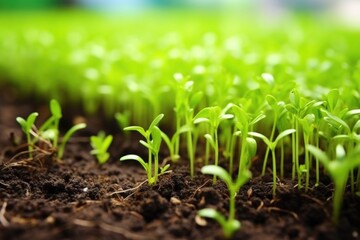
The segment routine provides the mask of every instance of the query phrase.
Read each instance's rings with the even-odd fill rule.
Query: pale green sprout
[[[38,133],[32,132],[32,127],[39,113],[31,113],[27,120],[25,120],[19,117],[16,119],[21,126],[27,137],[27,140],[29,144],[30,157],[32,157],[31,150],[32,152],[34,147],[30,146],[42,138],[50,140],[52,145],[57,151],[57,156],[60,160],[63,156],[65,148],[65,145],[73,134],[77,131],[85,128],[87,124],[83,123],[77,124],[70,128],[64,135],[61,141],[61,145],[58,144],[59,140],[59,122],[62,116],[61,106],[57,100],[53,99],[50,102],[50,110],[52,114],[43,124],[39,129]],[[34,134],[34,138],[35,139],[31,140],[30,134]]]
[[[134,154],[126,155],[120,158],[120,161],[130,160],[134,160],[139,162],[143,167],[146,171],[149,185],[156,184],[159,173],[159,158],[158,154],[160,150],[161,142],[162,138],[161,134],[161,130],[156,126],[161,120],[164,116],[164,114],[159,114],[152,122],[147,130],[139,126],[130,126],[123,129],[128,130],[137,131],[144,137],[146,141],[140,140],[140,143],[148,149],[148,160],[147,164],[140,156]],[[168,169],[170,165],[168,164],[160,169],[160,174],[164,173]],[[152,158],[154,155],[154,162],[153,162]]]
[[[28,116],[26,120],[25,119],[21,117],[17,117],[16,120],[20,125],[22,129],[23,132],[25,133],[27,141],[29,154],[30,158],[32,157],[33,146],[33,142],[31,139],[31,131],[36,119],[38,115],[38,113],[37,112],[33,112]]]
[[[58,144],[59,130],[59,122],[62,117],[62,112],[61,107],[58,101],[54,99],[53,98],[50,102],[50,111],[52,115],[47,119],[39,129],[39,131],[44,138],[52,140],[52,146],[56,149]]]
[[[272,141],[262,134],[255,132],[250,132],[248,133],[250,136],[257,137],[263,140],[270,150],[272,154],[272,158],[273,184],[273,189],[272,193],[275,198],[276,192],[276,182],[277,176],[276,163],[276,159],[275,150],[279,141],[285,137],[295,132],[297,130],[293,129],[287,129],[279,134],[274,141]]]
[[[267,95],[266,98],[266,100],[269,106],[270,106],[272,110],[274,115],[273,124],[270,137],[269,140],[272,141],[273,141],[277,124],[278,118],[284,108],[285,103],[281,101],[277,101],[276,98],[271,95]],[[268,157],[270,150],[270,148],[268,144],[267,147],[264,159],[262,170],[262,177],[265,173]]]
[[[61,142],[60,146],[58,148],[58,158],[60,158],[60,160],[63,156],[65,148],[65,145],[73,134],[79,130],[86,128],[86,124],[84,123],[79,123],[70,128],[65,134],[62,139]]]
[[[182,129],[185,125],[188,130],[186,133],[186,138],[187,152],[190,164],[190,176],[193,177],[195,172],[194,167],[195,163],[195,159],[194,146],[196,146],[196,138],[194,139],[194,130],[195,130],[193,122],[194,109],[200,102],[204,94],[200,91],[193,93],[194,81],[190,81],[186,78],[180,73],[174,73],[175,84],[174,85],[176,90],[175,95],[175,105],[174,109],[176,116],[176,130],[179,134],[175,134],[174,139],[173,156],[179,155],[180,144],[180,132],[182,132],[181,127]]]
[[[332,219],[334,223],[338,223],[340,215],[341,207],[346,186],[350,171],[352,170],[360,164],[360,159],[359,155],[360,153],[360,147],[357,147],[352,153],[346,154],[344,147],[339,144],[336,147],[336,158],[334,159],[329,158],[327,154],[318,148],[314,146],[310,145],[307,146],[309,151],[318,158],[329,174],[333,181],[334,185],[333,208],[333,214]]]
[[[338,134],[332,138],[335,140],[344,140],[347,142],[346,147],[347,147],[347,151],[349,154],[353,151],[354,145],[355,143],[359,143],[360,141],[360,136],[357,132],[359,131],[360,127],[360,120],[357,121],[352,128],[343,120],[339,117],[336,116],[325,110],[323,110],[323,113],[327,116],[323,118],[325,119],[325,120]],[[353,194],[355,191],[355,183],[354,170],[353,168],[350,172],[351,190]],[[358,115],[359,113],[359,109],[355,109],[347,112],[345,116],[349,117],[351,116]],[[360,174],[358,171],[357,181],[356,181],[359,186],[360,178]]]
[[[50,102],[50,111],[52,115],[47,119],[39,129],[39,133],[41,137],[43,137],[52,141],[52,145],[53,147],[58,149],[57,157],[60,159],[62,158],[65,150],[65,145],[73,134],[79,130],[86,128],[86,124],[84,123],[80,123],[75,125],[68,130],[64,135],[61,141],[61,143],[58,147],[59,137],[59,124],[60,120],[62,117],[62,110],[60,105],[58,101],[54,99],[53,98]]]
[[[96,156],[97,160],[98,160],[99,164],[103,164],[107,162],[110,156],[109,152],[108,154],[108,149],[110,146],[113,140],[113,136],[111,135],[106,136],[104,132],[102,131],[100,132],[99,132],[97,136],[91,136],[90,139],[90,143],[92,147],[91,154]]]
[[[252,138],[248,138],[248,133],[253,127],[257,123],[266,116],[261,112],[254,117],[250,117],[242,108],[232,103],[229,107],[234,115],[235,124],[234,125],[234,131],[231,142],[231,148],[230,163],[229,172],[232,172],[233,163],[234,147],[236,140],[235,138],[238,136],[241,136],[241,151],[239,159],[238,176],[244,169],[248,169],[250,164],[250,159],[255,156],[257,147],[256,141]]]
[[[170,138],[162,131],[161,130],[161,135],[169,150],[170,156],[171,161],[174,162],[178,161],[180,159],[180,155],[175,153],[176,152],[175,147],[176,149],[176,141],[180,134],[191,131],[193,130],[189,127],[190,126],[184,125],[177,130],[171,138]]]
[[[217,221],[221,226],[223,230],[225,238],[230,238],[236,231],[240,229],[241,225],[239,221],[235,217],[235,201],[236,195],[240,189],[251,177],[251,172],[248,170],[244,170],[241,175],[237,178],[235,182],[233,181],[231,176],[226,170],[219,166],[213,165],[208,165],[201,168],[201,172],[204,174],[208,174],[213,175],[219,177],[223,181],[224,181],[228,188],[229,192],[229,214],[227,219],[221,213],[214,209],[208,208],[202,209],[198,211],[198,215],[202,217],[211,218]]]
[[[202,109],[194,118],[194,124],[196,124],[204,122],[209,124],[209,127],[210,133],[206,133],[204,136],[214,151],[215,161],[214,163],[217,167],[219,160],[219,149],[218,128],[220,123],[224,120],[233,118],[233,114],[227,114],[224,112],[222,110],[219,106],[215,106],[213,107],[207,107]],[[214,179],[213,182],[216,183],[216,175],[214,175]]]

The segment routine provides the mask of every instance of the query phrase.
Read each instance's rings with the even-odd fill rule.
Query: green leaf
[[[158,124],[164,116],[164,114],[159,114],[152,122],[149,127],[148,130],[150,132],[152,132],[152,130],[157,124],[158,126]]]
[[[150,150],[152,154],[156,154],[156,152],[154,148],[150,142],[150,144],[142,140],[138,141],[149,150]]]
[[[62,114],[61,107],[58,101],[54,99],[53,98],[50,102],[50,110],[53,116],[58,119],[62,118]]]
[[[265,114],[261,112],[262,113],[260,113],[251,120],[250,125],[254,125],[255,124],[266,117],[266,116]]]
[[[275,97],[271,95],[267,95],[266,98],[266,100],[267,102],[274,111],[277,111],[278,107],[278,102]]]
[[[300,107],[300,95],[297,89],[293,89],[290,93],[289,98],[291,103],[298,108]]]
[[[26,121],[26,120],[21,117],[17,117],[16,120],[19,124],[21,126],[22,130],[24,133],[28,133],[29,132],[28,129],[28,125]]]
[[[58,156],[60,158],[62,158],[65,148],[65,145],[73,134],[79,130],[86,128],[86,124],[84,123],[80,123],[78,124],[77,124],[72,127],[67,131],[62,139],[61,144],[59,147]]]
[[[326,154],[323,151],[316,147],[312,145],[306,145],[308,151],[314,155],[324,166],[324,167],[328,169],[329,167],[330,160]]]
[[[337,124],[345,128],[347,134],[348,133],[350,132],[350,128],[347,123],[338,117],[334,115],[323,109],[321,109],[323,113],[324,113],[328,116],[323,118],[325,119],[324,120],[331,124],[333,126],[337,128],[338,129],[339,127],[335,125]]]
[[[278,141],[285,137],[286,136],[291,134],[297,131],[294,129],[288,129],[280,133],[277,137],[274,142],[275,144],[276,145]]]
[[[248,135],[262,139],[269,147],[271,144],[270,140],[264,135],[260,133],[256,132],[249,132]]]
[[[215,149],[216,148],[215,143],[213,137],[209,134],[205,134],[204,137],[205,137],[208,142],[209,140],[210,145]]]
[[[126,155],[120,158],[120,161],[134,160],[140,163],[147,173],[149,169],[148,170],[148,165],[140,156],[133,154],[128,154],[130,155]]]
[[[219,212],[214,209],[208,208],[203,209],[199,210],[197,214],[202,217],[209,218],[216,220],[222,227],[223,229],[226,224],[226,220],[224,216]]]
[[[159,152],[161,144],[162,137],[161,136],[161,130],[156,126],[154,126],[151,133],[152,139],[152,145],[155,152],[154,154],[157,154]]]
[[[171,164],[167,164],[163,167],[160,167],[160,174],[163,174],[164,173],[169,169],[170,165]]]
[[[230,175],[226,170],[219,166],[213,165],[208,165],[201,168],[201,172],[204,174],[208,174],[213,175],[218,177],[226,183],[228,187],[232,186],[232,179]]]
[[[248,151],[248,155],[249,159],[253,158],[256,155],[257,151],[257,143],[255,139],[248,137],[246,139]]]
[[[147,134],[143,128],[139,126],[129,126],[127,127],[126,127],[122,130],[127,131],[138,131],[142,136],[146,138],[148,137]]]
[[[204,122],[210,123],[210,120],[207,118],[198,118],[194,119],[194,124],[198,124]]]
[[[199,91],[195,93],[191,96],[189,103],[190,108],[194,108],[199,104],[202,99],[204,94],[203,93],[202,91]]]
[[[332,111],[334,110],[337,104],[339,97],[340,94],[338,89],[333,89],[331,90],[330,90],[327,97],[327,101],[330,109]]]
[[[241,187],[250,179],[252,175],[250,171],[246,169],[245,169],[238,175],[238,179],[237,177],[236,182],[234,186],[234,192],[238,192]]]
[[[346,153],[344,147],[342,145],[338,144],[336,147],[336,158],[339,159],[344,159],[346,155]]]

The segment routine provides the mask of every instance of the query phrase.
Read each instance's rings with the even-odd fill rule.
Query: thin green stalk
[[[275,197],[276,193],[276,180],[277,176],[276,167],[276,162],[275,149],[271,149],[272,155],[272,163],[273,167],[272,165],[273,171],[273,189],[272,194],[273,192],[273,197]]]
[[[236,137],[236,136],[234,133],[231,138],[231,144],[230,151],[229,166],[229,173],[232,174],[233,172],[233,163],[235,151]]]
[[[306,172],[305,193],[308,189],[309,185],[310,172],[310,168],[309,153],[306,146],[309,144],[309,137],[304,131],[304,136],[305,152],[305,164]]]
[[[265,174],[267,162],[270,149],[269,146],[268,146],[266,150],[265,157],[264,156],[264,161],[262,169],[262,171],[261,175],[264,176]],[[273,141],[273,140],[275,133],[277,121],[277,116],[278,115],[274,114],[274,120],[272,129],[271,134],[269,140],[272,141]]]
[[[280,175],[282,179],[284,176],[284,144],[282,140],[281,145],[281,149],[280,147],[281,152],[280,167]]]
[[[148,161],[149,171],[147,173],[148,179],[152,179],[152,154],[150,150],[148,152]]]
[[[156,184],[158,177],[158,168],[159,170],[158,161],[158,154],[155,155],[154,164],[154,181]]]
[[[345,184],[341,183],[336,184],[336,181],[335,184],[333,204],[333,214],[332,218],[334,223],[337,224],[340,216],[342,203],[343,199],[343,195],[345,191],[346,183],[345,181]]]
[[[244,134],[241,139],[241,151],[239,159],[238,176],[239,177],[242,172],[243,171],[245,162],[248,159],[245,159],[246,153],[246,138],[247,136],[244,137],[245,134]]]
[[[299,127],[299,123],[297,119],[295,119],[295,130],[296,128],[295,137],[295,160],[296,170],[298,177],[298,188],[301,189],[302,187],[301,179],[301,175],[299,161],[299,132],[298,134]]]
[[[192,179],[194,176],[194,161],[193,150],[192,135],[191,131],[188,131],[187,134],[187,145],[188,155],[190,162],[190,175]]]
[[[214,137],[215,147],[214,151],[215,157],[215,165],[218,166],[219,162],[218,164],[219,160],[219,150],[218,137],[217,128],[214,132]],[[214,175],[213,182],[214,185],[216,182],[216,175]]]
[[[320,176],[319,161],[317,157],[315,157],[316,169],[316,182],[315,186],[318,186],[320,181]],[[319,137],[317,134],[316,139],[316,148],[319,148]]]
[[[230,196],[229,197],[229,216],[228,221],[233,221],[235,218],[235,200],[236,194],[230,187],[229,192]]]
[[[350,179],[351,193],[354,194],[355,192],[355,184],[354,169],[351,169],[350,172]],[[353,140],[350,138],[348,142],[348,146],[347,148],[348,154],[352,153],[353,149]]]
[[[297,169],[296,164],[296,137],[297,131],[296,126],[295,126],[296,132],[295,131],[292,135],[291,142],[292,140],[292,180],[295,180],[296,170]],[[296,124],[294,122],[294,117],[292,118],[293,126]]]
[[[180,134],[176,136],[174,146],[174,155],[179,155],[180,138]],[[180,117],[177,111],[176,114],[176,131],[178,131],[180,129],[181,125],[180,121]]]

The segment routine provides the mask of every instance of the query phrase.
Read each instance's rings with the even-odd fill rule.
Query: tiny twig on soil
[[[109,196],[112,196],[116,194],[125,193],[130,191],[134,191],[136,190],[148,181],[147,179],[143,181],[135,187],[123,190],[112,192],[114,193],[109,194]]]
[[[0,180],[0,184],[6,187],[10,187],[10,185],[2,182]]]
[[[7,202],[4,202],[0,211],[0,222],[4,227],[8,227],[10,224],[5,217],[6,210],[7,204]]]
[[[294,212],[283,209],[282,209],[275,207],[269,207],[265,208],[265,209],[271,212],[272,211],[276,211],[290,214],[292,216],[297,220],[299,220],[299,219],[298,215]]]
[[[119,234],[123,236],[128,239],[141,240],[149,240],[156,239],[149,236],[145,236],[133,233],[124,229],[120,227],[119,227],[104,223],[101,223],[98,225],[93,222],[85,220],[79,219],[74,219],[73,223],[76,225],[84,227],[88,227],[91,228],[99,226],[103,230]]]
[[[211,181],[209,178],[207,181],[196,189],[193,194],[192,197],[193,198],[198,191],[206,185],[209,184],[207,183]]]

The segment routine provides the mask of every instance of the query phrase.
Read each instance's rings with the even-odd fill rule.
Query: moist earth
[[[74,136],[66,147],[66,152],[62,161],[55,161],[52,148],[44,148],[37,160],[22,166],[6,167],[10,160],[17,154],[25,150],[22,134],[15,120],[16,116],[25,116],[33,111],[39,111],[41,115],[46,115],[46,105],[32,105],[6,97],[1,98],[0,112],[0,239],[114,239],[223,239],[222,231],[218,223],[211,220],[197,217],[197,211],[206,207],[214,208],[226,215],[228,211],[228,192],[225,184],[219,180],[214,186],[210,176],[201,175],[199,163],[194,179],[189,176],[189,167],[185,158],[171,164],[170,171],[160,176],[157,184],[151,186],[147,185],[145,171],[135,162],[119,162],[120,156],[130,153],[138,154],[145,157],[146,153],[134,138],[122,135],[112,124],[107,124],[99,117],[83,117],[70,110],[63,122],[71,123],[74,119],[85,118],[89,125],[88,129]],[[319,186],[311,188],[306,192],[297,188],[297,183],[288,179],[278,179],[276,199],[272,197],[272,176],[269,170],[264,177],[260,177],[261,157],[256,157],[252,168],[253,178],[242,188],[236,197],[236,216],[241,222],[242,227],[232,238],[237,239],[360,239],[360,198],[346,192],[339,224],[335,226],[331,221],[333,185],[328,177],[324,176]],[[115,137],[110,152],[112,157],[105,165],[99,165],[90,153],[88,137],[103,129]],[[168,152],[161,152],[161,159],[166,159]],[[29,157],[24,153],[21,160]]]

